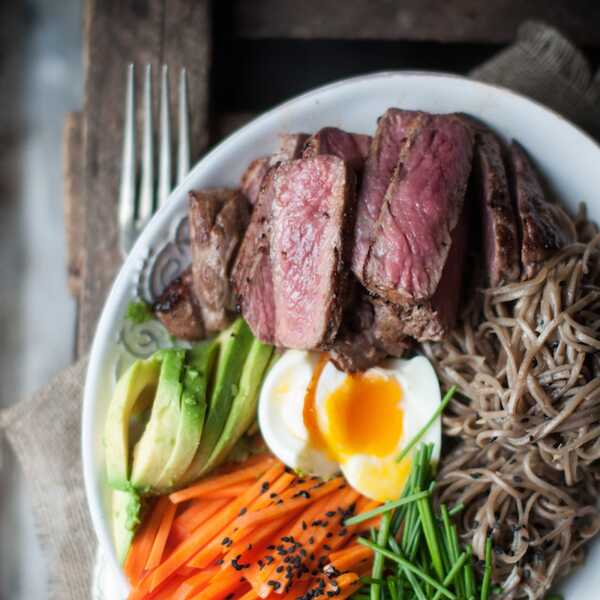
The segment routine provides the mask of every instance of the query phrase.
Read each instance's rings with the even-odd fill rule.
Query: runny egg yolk
[[[327,360],[323,357],[316,367],[305,398],[304,411],[304,421],[312,445],[325,452],[333,459],[341,463],[349,456],[361,454],[377,457],[391,456],[397,448],[403,432],[403,412],[401,406],[402,388],[396,379],[375,374],[366,374],[360,373],[347,375],[341,384],[326,398],[325,409],[329,426],[327,432],[322,432],[318,423],[315,402],[316,390],[320,376]]]

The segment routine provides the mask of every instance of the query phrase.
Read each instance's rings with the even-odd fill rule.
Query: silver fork
[[[136,151],[135,88],[135,65],[129,64],[127,71],[127,78],[123,148],[118,214],[121,251],[124,255],[128,254],[139,234],[155,212],[165,203],[173,186],[173,180],[171,170],[171,139],[168,67],[163,64],[161,74],[159,128],[158,177],[156,182],[154,171],[154,137],[152,111],[152,69],[149,64],[145,68],[143,98],[144,119],[142,140],[140,173],[138,179]],[[188,172],[190,164],[189,122],[186,69],[182,68],[179,75],[178,106],[178,138],[176,184],[180,183]]]

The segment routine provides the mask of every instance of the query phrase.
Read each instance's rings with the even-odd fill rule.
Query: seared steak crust
[[[196,303],[191,289],[192,283],[191,267],[188,268],[168,285],[159,298],[153,305],[153,311],[166,328],[170,334],[178,338],[191,341],[202,339],[205,333],[200,310]]]
[[[224,329],[230,321],[236,305],[230,282],[230,272],[250,217],[250,212],[248,202],[239,190],[218,188],[189,192],[189,214],[192,261],[193,291],[202,311],[203,321],[208,332],[215,332]]]
[[[511,155],[514,192],[519,219],[521,236],[521,259],[523,270],[523,278],[531,278],[538,272],[543,263],[557,251],[574,242],[576,238],[575,225],[561,207],[548,201],[545,196],[540,180],[524,149],[514,140],[510,149]]]
[[[517,225],[517,219],[511,198],[505,166],[503,161],[500,143],[496,136],[489,130],[479,127],[476,131],[476,146],[474,158],[474,180],[481,218],[482,238],[486,273],[488,284],[493,287],[518,280],[520,273],[520,249]]]

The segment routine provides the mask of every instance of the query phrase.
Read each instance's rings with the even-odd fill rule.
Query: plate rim
[[[96,328],[90,350],[83,394],[81,421],[81,455],[86,503],[98,545],[126,590],[130,586],[117,559],[109,523],[105,517],[100,496],[95,488],[99,484],[95,465],[93,440],[99,426],[94,420],[99,373],[103,358],[101,351],[102,340],[106,339],[118,304],[117,299],[126,289],[132,262],[141,248],[153,238],[170,213],[177,210],[170,199],[181,194],[181,190],[188,187],[204,164],[213,161],[221,153],[242,138],[246,133],[278,113],[284,112],[286,108],[337,88],[354,85],[370,79],[423,77],[444,80],[459,80],[471,87],[500,94],[529,105],[533,109],[544,113],[560,122],[562,126],[574,130],[580,139],[588,146],[587,150],[597,152],[600,159],[600,145],[591,135],[562,115],[539,101],[500,85],[476,80],[462,75],[440,71],[410,70],[384,70],[337,80],[311,89],[282,102],[262,113],[223,139],[197,161],[182,182],[173,189],[164,205],[153,216],[136,241],[132,249],[125,259],[106,297]]]

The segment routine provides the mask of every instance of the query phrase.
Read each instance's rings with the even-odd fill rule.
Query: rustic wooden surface
[[[64,191],[65,230],[67,253],[67,263],[68,283],[71,294],[78,299],[81,289],[81,277],[83,253],[83,218],[82,171],[83,165],[81,159],[83,152],[83,118],[81,112],[73,112],[68,114],[65,120],[63,132],[63,169]]]
[[[538,19],[559,27],[578,43],[600,46],[600,2],[593,0],[372,0],[277,0],[234,0],[231,4],[232,32],[240,37],[261,38],[286,38],[432,40],[447,42],[470,42],[505,43],[513,39],[515,31],[525,19]]]
[[[211,49],[210,4],[208,0],[163,0],[148,2],[133,0],[88,0],[86,9],[84,50],[86,69],[84,120],[85,139],[84,162],[84,203],[83,218],[84,242],[77,350],[80,355],[89,348],[100,312],[113,279],[122,261],[118,243],[117,202],[120,168],[126,64],[132,62],[140,67],[146,64],[153,65],[156,92],[160,65],[167,64],[171,70],[172,103],[176,97],[176,74],[184,64],[189,70],[189,93],[192,157],[197,158],[206,145],[208,138],[208,79]],[[141,68],[137,69],[137,101],[141,106]]]

